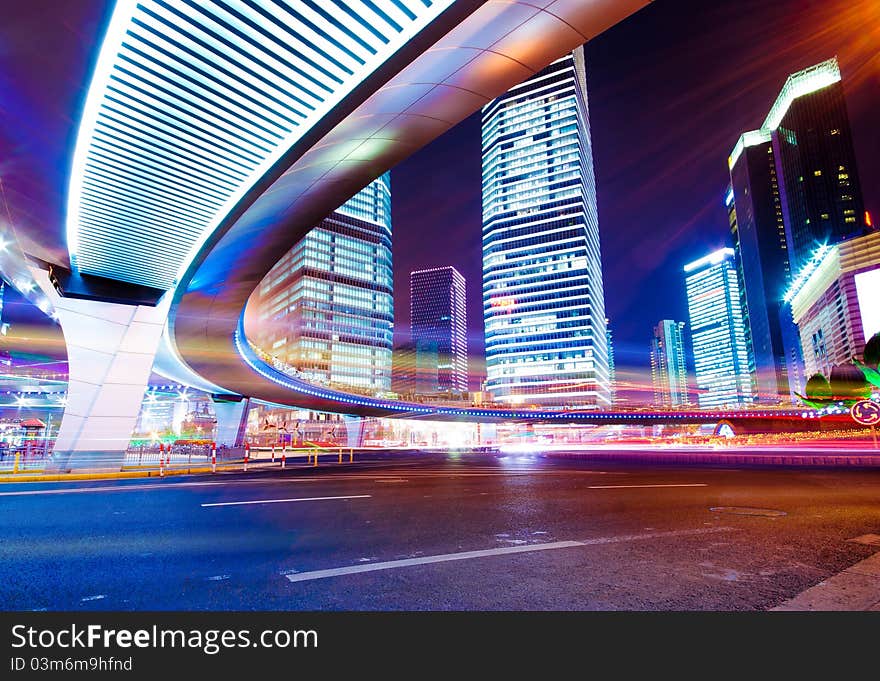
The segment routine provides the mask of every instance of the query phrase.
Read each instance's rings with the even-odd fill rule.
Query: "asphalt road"
[[[281,471],[105,482],[0,485],[0,606],[4,610],[444,610],[747,610],[771,608],[880,550],[848,539],[880,531],[880,471],[764,468],[667,467],[516,456],[409,454],[349,464],[295,465]]]

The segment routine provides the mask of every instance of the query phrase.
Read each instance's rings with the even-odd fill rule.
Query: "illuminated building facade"
[[[608,358],[609,388],[609,400],[612,405],[616,402],[617,395],[616,380],[616,371],[613,341],[613,335],[610,320],[606,318],[606,331]]]
[[[737,142],[729,158],[732,172],[745,149],[771,144],[775,167],[775,176],[786,235],[786,243],[791,271],[799,271],[819,246],[860,235],[871,229],[865,213],[840,71],[835,57],[789,76],[760,129],[744,133]]]
[[[391,387],[393,315],[391,242],[390,174],[385,173],[349,200],[313,229],[276,264],[263,280],[250,304],[256,307],[256,323],[252,338],[262,350],[296,370],[303,379],[316,383],[374,391],[388,391]]]
[[[749,321],[749,309],[745,295],[745,273],[742,265],[741,248],[741,241],[732,185],[729,185],[725,193],[724,201],[728,214],[729,227],[735,254],[735,262],[737,266],[737,283],[739,288],[741,307],[745,337],[748,354],[748,369],[754,380],[756,371],[755,366],[755,355],[752,343],[751,328]]]
[[[685,323],[671,320],[662,320],[654,327],[652,340],[650,357],[654,400],[653,405],[660,407],[674,407],[688,405],[689,401],[684,334]]]
[[[482,108],[483,288],[487,375],[486,390],[501,404],[577,405],[602,409],[610,405],[609,361],[595,186],[583,50],[579,48]]]
[[[728,159],[737,227],[734,232],[749,342],[759,399],[802,392],[805,378],[803,353],[788,305],[782,299],[783,292],[791,286],[792,272],[802,271],[819,247],[865,234],[873,228],[865,212],[839,67],[836,59],[830,59],[789,76],[760,129],[742,134]]]
[[[392,387],[395,392],[405,397],[410,396],[434,394],[438,392],[439,381],[438,376],[440,362],[436,342],[422,340],[415,342],[411,342],[394,349],[393,358],[393,370]]]
[[[850,363],[854,357],[860,359],[866,341],[880,330],[880,233],[875,232],[862,237],[847,240],[833,246],[820,248],[796,278],[787,296],[799,334],[807,377],[818,372],[828,377],[834,365]]]
[[[779,120],[772,137],[781,188],[783,210],[787,228],[788,248],[793,271],[799,271],[819,245],[836,243],[842,240],[864,234],[867,230],[865,212],[852,138],[840,74],[836,59],[832,59],[790,76],[768,118],[769,125]]]
[[[436,392],[468,392],[467,322],[466,307],[466,283],[464,277],[453,267],[448,266],[410,272],[411,305],[411,332],[416,348],[432,344],[436,351],[438,364]]]
[[[744,406],[752,402],[754,397],[753,381],[749,369],[748,349],[733,249],[723,248],[685,266],[687,294],[699,405],[705,408]]]
[[[763,141],[754,140],[744,149],[730,169],[731,187],[724,200],[732,214],[731,227],[735,251],[751,367],[759,401],[775,402],[790,395],[784,330],[783,325],[791,326],[790,316],[784,313],[782,298],[790,283],[790,274],[786,234],[772,143],[768,137]]]

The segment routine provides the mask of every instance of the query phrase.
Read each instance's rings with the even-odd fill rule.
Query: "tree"
[[[871,387],[867,380],[863,371],[853,364],[837,365],[832,368],[829,382],[833,400],[856,400],[868,398],[871,394]]]
[[[813,401],[823,401],[830,400],[832,395],[831,385],[827,379],[820,373],[816,373],[808,380],[805,387],[806,397]]]

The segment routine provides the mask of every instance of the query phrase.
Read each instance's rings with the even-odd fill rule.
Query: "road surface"
[[[374,455],[353,464],[291,465],[286,470],[142,480],[9,484],[1,485],[0,602],[4,610],[570,610],[760,610],[772,608],[879,551],[880,547],[850,540],[880,532],[880,470],[655,466],[527,456],[411,453],[392,456]]]

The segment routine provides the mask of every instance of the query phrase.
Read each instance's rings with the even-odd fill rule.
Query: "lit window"
[[[815,170],[814,172],[814,176],[818,176],[817,177],[822,175],[822,171],[820,170]]]

